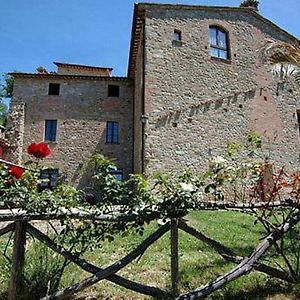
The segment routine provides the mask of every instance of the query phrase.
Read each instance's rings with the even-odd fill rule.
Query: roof
[[[88,80],[117,81],[128,81],[131,80],[127,77],[104,76],[86,75],[73,75],[69,74],[63,75],[65,74],[49,73],[27,73],[14,72],[8,74],[12,76],[15,78],[25,78],[46,79],[71,79]]]
[[[272,27],[276,30],[286,35],[293,41],[296,43],[300,42],[297,38],[275,24],[261,15],[254,9],[250,7],[234,7],[212,6],[186,5],[187,4],[171,4],[149,3],[135,3],[133,19],[132,27],[131,42],[129,57],[128,72],[128,77],[132,78],[134,75],[136,58],[138,51],[139,42],[140,40],[144,22],[145,11],[147,7],[155,7],[167,9],[174,9],[195,10],[218,11],[232,11],[237,12],[242,11],[248,13],[257,18],[266,24]]]
[[[112,71],[114,69],[112,68],[96,66],[85,65],[77,64],[64,63],[58,62],[53,62],[56,66],[61,67],[66,67],[80,69],[85,69],[102,70],[108,70]]]

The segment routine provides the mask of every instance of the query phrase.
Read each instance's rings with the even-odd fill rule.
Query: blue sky
[[[6,0],[2,0],[0,12],[0,73],[14,71],[35,72],[36,67],[43,66],[51,71],[55,70],[53,61],[105,66],[114,68],[114,75],[126,76],[127,68],[131,28],[134,0]],[[300,0],[261,0],[260,13],[298,38],[300,38],[300,28],[299,24],[300,10]],[[174,3],[201,5],[232,6],[238,6],[243,0],[194,0],[158,1],[144,1],[145,2]]]

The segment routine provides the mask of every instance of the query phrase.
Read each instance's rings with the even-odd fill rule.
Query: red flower
[[[16,166],[11,166],[9,169],[9,173],[14,177],[17,179],[20,179],[23,175],[25,171],[23,168]]]
[[[28,150],[27,150],[30,155],[32,155],[37,158],[44,158],[50,155],[51,154],[51,150],[49,146],[46,143],[42,142],[37,144],[35,143],[33,143],[28,146]]]
[[[38,145],[35,143],[33,143],[29,145],[27,150],[30,155],[34,155],[38,150]]]

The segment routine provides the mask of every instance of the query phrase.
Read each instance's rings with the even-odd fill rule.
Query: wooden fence
[[[65,218],[67,216],[74,219],[91,219],[108,222],[114,222],[117,218],[113,215],[105,215],[78,210],[63,210],[53,213],[46,213],[42,215],[29,214],[25,211],[15,209],[13,210],[0,210],[0,222],[12,222],[0,230],[1,236],[14,230],[14,241],[12,257],[12,264],[9,291],[9,300],[15,300],[20,299],[23,293],[24,283],[23,273],[25,257],[26,233],[31,235],[51,249],[79,267],[92,275],[79,282],[42,299],[62,299],[70,296],[104,279],[108,280],[116,284],[139,293],[161,299],[175,299],[179,300],[188,299],[200,299],[210,294],[227,283],[254,270],[262,272],[285,281],[292,282],[293,278],[286,272],[259,262],[260,258],[264,255],[269,248],[300,221],[300,210],[292,217],[266,237],[254,250],[248,257],[237,256],[235,252],[219,242],[207,236],[201,232],[191,227],[182,219],[173,219],[161,226],[149,236],[136,248],[120,260],[105,268],[97,266],[73,254],[59,245],[37,228],[30,224],[30,220],[45,220]],[[179,280],[178,247],[178,230],[182,230],[208,245],[216,251],[226,260],[238,264],[235,268],[211,282],[189,293],[180,295],[178,290]],[[135,282],[118,275],[116,273],[140,256],[146,251],[148,247],[158,240],[170,230],[170,258],[172,291],[165,291],[159,288]],[[264,203],[248,204],[214,203],[204,203],[202,209],[252,209],[261,207]],[[278,207],[287,206],[287,203],[273,203],[269,206]]]

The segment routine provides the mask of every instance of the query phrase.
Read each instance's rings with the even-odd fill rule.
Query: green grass
[[[220,211],[216,212],[205,211],[191,213],[187,218],[190,225],[207,235],[221,242],[233,250],[239,255],[244,256],[248,255],[260,241],[263,236],[262,226],[254,224],[254,220],[250,215],[235,212]],[[180,230],[179,232],[180,292],[187,292],[204,284],[233,268],[234,264],[227,262],[217,253],[205,244]],[[270,299],[274,300],[285,299],[300,299],[300,291],[297,285],[292,286],[271,278],[259,272],[254,272],[242,277],[224,287],[213,294],[208,299],[248,300],[261,299]],[[167,234],[151,246],[139,260],[132,263],[118,273],[132,280],[159,287],[166,290],[170,289],[170,236]],[[125,237],[117,236],[113,242],[105,242],[101,248],[85,254],[87,260],[103,267],[107,266],[124,256],[133,249],[147,236],[153,232],[158,226],[156,222],[152,222],[145,230],[144,238],[132,233]],[[130,291],[104,280],[90,288],[76,295],[76,299],[126,299],[151,299]],[[61,280],[60,287],[65,287],[75,283],[90,275],[74,265],[70,265],[66,270]],[[40,267],[37,261],[34,269],[33,264],[37,247],[30,246],[28,252],[28,256],[26,268],[28,275],[35,272],[47,274],[47,269]],[[0,280],[0,291],[4,289],[7,282],[7,276],[1,271]],[[56,267],[56,263],[52,261],[50,269]],[[0,258],[0,269],[4,264],[2,258]],[[30,277],[36,279],[35,275]],[[45,282],[49,276],[44,278]]]

